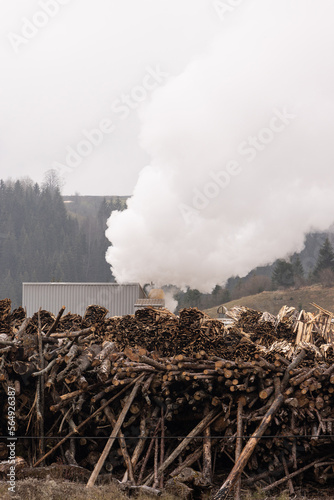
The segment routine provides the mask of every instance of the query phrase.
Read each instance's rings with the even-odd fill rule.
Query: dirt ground
[[[15,493],[8,491],[8,484],[5,482],[0,482],[0,499],[3,500],[128,500],[129,497],[120,491],[114,484],[98,486],[88,489],[82,484],[65,481],[27,479],[16,482]],[[254,491],[242,491],[242,500],[289,500],[290,498],[296,500],[334,500],[334,493],[333,489],[322,489],[320,491],[315,488],[307,496],[301,491],[290,497],[287,490],[283,490],[279,495],[267,494],[260,490]],[[181,499],[167,493],[163,493],[159,498],[162,500],[181,500]],[[156,497],[145,495],[138,495],[136,500],[151,500]],[[233,495],[230,496],[231,500],[233,499]]]

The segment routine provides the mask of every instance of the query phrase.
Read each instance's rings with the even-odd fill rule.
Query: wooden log
[[[326,460],[334,455],[334,452],[323,457],[319,458],[307,465],[290,474],[275,482],[263,488],[262,487],[262,491],[269,491],[279,486],[290,479],[291,479],[304,472],[314,466],[318,463],[322,461]]]
[[[284,469],[285,474],[288,478],[289,475],[289,472],[286,460],[284,456],[284,454],[282,454],[282,461]],[[294,495],[294,489],[293,484],[291,478],[288,479],[288,483],[289,491],[290,495]]]
[[[20,341],[24,336],[27,328],[31,321],[31,318],[25,318],[25,320],[23,322],[15,335],[15,339],[18,341]]]
[[[58,363],[57,365],[56,363],[52,368],[49,376],[45,384],[46,389],[47,388],[51,388],[54,385],[59,367]]]
[[[139,361],[150,365],[157,369],[162,371],[166,371],[167,369],[167,367],[163,364],[162,363],[150,358],[149,357],[145,355],[141,355],[140,357],[139,355]]]
[[[289,365],[286,369],[281,384],[281,390],[283,393],[287,386],[290,376],[290,372],[298,366],[300,362],[304,359],[307,353],[303,348],[298,355],[296,357]]]
[[[79,389],[86,390],[88,389],[89,384],[86,378],[82,375],[80,375],[77,380],[76,383],[79,388]]]
[[[265,400],[263,399],[267,399],[274,391],[274,387],[272,386],[270,387],[268,387],[260,391],[259,394],[260,399]]]
[[[46,350],[47,348],[44,351],[44,356],[45,360],[50,361],[58,357],[59,359],[60,357],[59,362],[64,360],[63,356],[67,354],[74,342],[74,340],[70,341],[65,344],[55,348],[56,349],[50,350]],[[42,339],[43,341],[43,336]]]
[[[154,430],[153,435],[151,438],[151,440],[145,456],[142,465],[138,479],[137,484],[141,484],[145,470],[146,466],[152,450],[155,441],[155,437],[161,424],[161,420],[160,418]],[[154,474],[153,477],[154,479]]]
[[[133,485],[134,483],[134,479],[133,468],[130,457],[128,452],[125,438],[123,432],[119,429],[118,438],[119,442],[122,453],[127,469],[129,479]],[[112,426],[115,428],[117,421],[112,411],[109,406],[104,407],[104,412]],[[101,401],[102,404],[106,403],[106,399]]]
[[[105,407],[113,402],[117,398],[122,394],[141,377],[138,377],[138,379],[134,380],[128,385],[118,392],[117,394],[107,401],[107,403],[103,405],[94,412],[82,422],[77,426],[76,430],[77,432],[82,428],[97,415],[102,412]],[[65,443],[67,439],[71,437],[76,431],[72,430],[62,439],[50,450],[41,458],[34,463],[32,467],[37,467],[41,462],[53,453],[57,449],[63,444]]]
[[[283,372],[283,370],[279,367],[275,366],[274,364],[270,363],[266,360],[260,356],[258,356],[259,364],[260,367],[263,367],[275,373],[276,372]]]
[[[275,400],[263,418],[261,423],[247,443],[242,452],[238,460],[235,464],[226,481],[215,495],[214,500],[222,500],[226,499],[232,489],[235,485],[248,461],[255,448],[268,426],[271,422],[273,417],[284,401],[284,395],[280,394]]]
[[[204,430],[207,426],[212,424],[214,420],[220,416],[224,412],[218,412],[215,408],[199,422],[196,426],[182,441],[172,453],[165,461],[162,466],[159,467],[158,472],[158,477],[160,477],[160,474],[165,471],[168,467],[182,452],[197,435]],[[147,485],[151,485],[154,478],[154,475],[151,474],[147,479],[144,484]]]
[[[237,414],[237,434],[236,438],[235,457],[236,464],[238,460],[242,451],[242,447],[243,425],[243,408],[246,402],[245,396],[238,399]],[[234,496],[235,500],[240,500],[241,494],[241,476],[236,482],[235,491]]]
[[[56,318],[48,331],[49,332],[46,332],[45,336],[48,337],[55,331],[64,312],[66,308],[64,307],[66,306],[62,306],[62,308],[60,309]]]
[[[79,347],[77,344],[73,344],[70,348],[68,352],[64,357],[64,361],[65,361],[67,365],[57,376],[57,382],[61,382],[65,377],[68,372],[75,366],[71,363],[74,358],[81,352]]]
[[[80,394],[77,400],[77,401],[74,402],[73,407],[73,412],[78,414],[81,412],[83,404],[84,404],[86,397],[87,396],[83,393],[81,394]]]
[[[34,377],[41,376],[49,372],[53,366],[57,363],[58,359],[56,357],[55,359],[51,360],[49,364],[44,368],[37,372],[32,373],[31,376]]]
[[[165,451],[165,430],[164,411],[162,407],[161,409],[161,432],[160,451],[160,466],[162,466],[164,461]],[[164,485],[164,475],[162,474],[161,473],[159,485],[160,489],[163,489]]]
[[[212,462],[211,437],[210,426],[207,426],[203,432],[204,436],[203,443],[203,461],[202,476],[204,484],[210,485],[212,481]],[[209,414],[209,407],[207,403],[203,414],[206,416]]]
[[[153,488],[156,489],[159,483],[158,471],[159,461],[159,444],[157,436],[154,441],[154,477]]]
[[[106,358],[107,359],[104,359],[98,367],[97,370],[97,378],[102,382],[106,382],[109,376],[111,368],[111,363],[110,359]]]
[[[59,429],[59,433],[63,432],[62,431],[63,424],[64,424],[66,420],[68,424],[70,429],[76,434],[78,433],[77,427],[75,423],[72,418],[73,410],[72,406],[71,408],[70,406],[67,410],[62,408],[60,410],[63,416]]]
[[[313,374],[316,369],[316,367],[315,367],[311,369],[312,370],[307,369],[302,373],[297,375],[294,377],[290,379],[290,384],[294,386],[300,385],[301,384],[307,380]]]
[[[199,446],[194,452],[187,456],[179,466],[170,473],[170,476],[173,477],[177,476],[184,468],[189,467],[199,460],[202,455],[203,451],[203,446]]]
[[[271,476],[276,476],[284,472],[284,468],[282,464],[281,466],[274,468],[274,470],[268,469],[270,470],[265,471],[243,480],[243,485],[246,486],[251,486],[255,483],[261,482],[262,480],[266,480]],[[293,461],[292,459],[287,462],[287,466],[289,467],[293,465]]]
[[[158,408],[156,408],[152,415],[150,412],[148,416],[146,412],[142,413],[140,424],[140,433],[137,444],[134,450],[131,458],[131,462],[134,473],[135,472],[137,464],[142,453],[144,449],[146,440],[148,436],[147,435],[147,429],[146,425],[147,421],[151,415],[154,418],[158,412]],[[126,470],[123,477],[122,482],[126,482],[128,478],[128,470]]]
[[[1,339],[0,340],[0,345],[11,347],[14,347],[18,345],[18,343],[17,342]]]
[[[75,362],[75,366],[65,377],[65,381],[68,383],[72,383],[76,381],[91,364],[92,361],[95,357],[101,350],[101,346],[97,344],[93,344],[85,349],[81,355],[77,358]]]
[[[56,339],[68,338],[70,339],[77,338],[82,336],[87,335],[95,331],[95,327],[91,327],[75,332],[71,332],[55,333],[51,334],[50,337]]]
[[[38,312],[38,325],[37,334],[38,342],[39,362],[39,366],[42,373],[39,375],[37,383],[37,393],[36,408],[37,420],[39,431],[38,446],[39,452],[39,456],[44,456],[45,451],[44,444],[45,444],[44,437],[44,392],[45,388],[44,383],[44,364],[43,349],[41,327],[41,322],[40,315],[41,307]]]
[[[115,342],[105,341],[102,345],[102,349],[100,353],[96,356],[92,362],[92,367],[94,367],[100,365],[104,360],[109,358],[111,353],[115,352],[117,349],[116,343]]]
[[[65,356],[64,359],[67,365],[68,364],[78,355],[78,354],[80,350],[79,346],[77,344],[73,344],[70,348],[68,352]]]
[[[56,338],[47,337],[44,335],[43,334],[42,339],[43,344],[58,344],[59,342],[60,341]]]
[[[100,457],[92,473],[86,486],[87,489],[93,486],[102,467],[117,436],[120,430],[127,413],[136,395],[143,378],[141,375],[136,382],[130,394],[127,399],[125,404],[119,416],[110,436]]]
[[[56,411],[60,408],[67,405],[69,401],[86,392],[92,391],[98,388],[103,384],[104,385],[108,384],[112,382],[112,379],[110,379],[105,382],[104,383],[100,382],[87,386],[86,385],[83,387],[77,390],[70,392],[68,392],[59,396],[59,403],[50,406],[51,411]]]
[[[321,379],[325,379],[329,377],[330,377],[330,376],[334,371],[334,363],[324,371],[321,376]]]
[[[36,372],[36,365],[32,362],[19,361],[15,361],[12,365],[13,372],[19,375],[23,376],[27,379],[32,373]]]
[[[151,406],[151,401],[148,394],[150,387],[154,377],[154,374],[151,374],[143,384],[141,388],[143,396],[148,406]]]

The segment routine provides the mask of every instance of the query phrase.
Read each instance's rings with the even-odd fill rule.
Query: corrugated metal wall
[[[145,293],[139,284],[130,284],[120,285],[112,283],[23,283],[23,305],[27,310],[27,315],[31,316],[41,308],[57,314],[63,305],[66,307],[65,313],[70,312],[82,315],[88,305],[96,304],[106,307],[109,311],[108,316],[118,316],[134,313],[134,304],[138,298],[145,298]]]

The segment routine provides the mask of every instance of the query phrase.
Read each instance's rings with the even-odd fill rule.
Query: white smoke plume
[[[169,291],[165,292],[165,307],[171,311],[171,312],[175,312],[177,308],[178,304],[178,302],[174,297],[174,295],[172,291]],[[176,291],[175,292],[176,294]]]
[[[333,167],[334,163],[333,133],[334,127],[334,72],[332,66],[334,35],[332,24],[334,5],[330,0],[253,0],[243,7],[243,18],[228,19],[221,35],[207,52],[190,63],[181,74],[156,91],[149,105],[142,112],[141,146],[152,156],[151,164],[142,170],[127,209],[123,213],[114,212],[108,222],[107,236],[112,244],[107,253],[107,259],[118,282],[135,281],[142,283],[153,282],[158,286],[169,284],[208,291],[232,275],[244,275],[256,266],[266,264],[303,248],[304,234],[311,230],[326,230],[334,219]]]
[[[171,311],[171,312],[175,312],[178,305],[178,301],[174,298],[176,294],[179,290],[174,286],[170,287],[165,287],[162,289],[157,288],[152,284],[146,284],[145,291],[149,298],[156,299],[164,299],[165,303],[165,307]]]

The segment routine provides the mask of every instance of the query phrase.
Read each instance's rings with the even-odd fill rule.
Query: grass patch
[[[16,486],[15,493],[8,491],[8,483],[4,482],[0,482],[0,499],[3,500],[128,500],[129,497],[119,490],[116,485],[112,484],[109,485],[97,486],[87,489],[84,484],[65,481],[61,481],[49,480],[43,481],[35,479],[26,479],[16,482]],[[177,500],[175,496],[165,493],[159,498],[162,500]],[[140,494],[136,500],[152,500],[152,496]]]
[[[115,485],[111,484],[107,486],[98,486],[88,489],[84,485],[67,481],[60,482],[52,480],[40,481],[36,479],[25,479],[27,480],[17,481],[16,484],[15,493],[9,492],[7,483],[1,483],[0,488],[0,499],[5,500],[70,500],[127,500],[127,497],[117,489]]]
[[[85,484],[66,481],[56,481],[51,479],[42,481],[34,478],[17,481],[15,494],[8,491],[8,483],[4,481],[0,482],[0,499],[3,500],[129,500],[129,497],[119,490],[115,484],[96,486],[86,490]],[[276,495],[264,492],[260,488],[255,491],[254,490],[242,491],[242,500],[290,500],[289,493],[285,490]],[[293,498],[296,500],[334,500],[332,489],[328,489],[321,492],[317,495],[306,496],[298,493]],[[157,498],[144,494],[138,494],[140,495],[131,497],[131,499],[140,500],[153,500]],[[164,492],[160,498],[162,500],[180,500],[179,498]],[[234,498],[232,494],[229,498]]]

